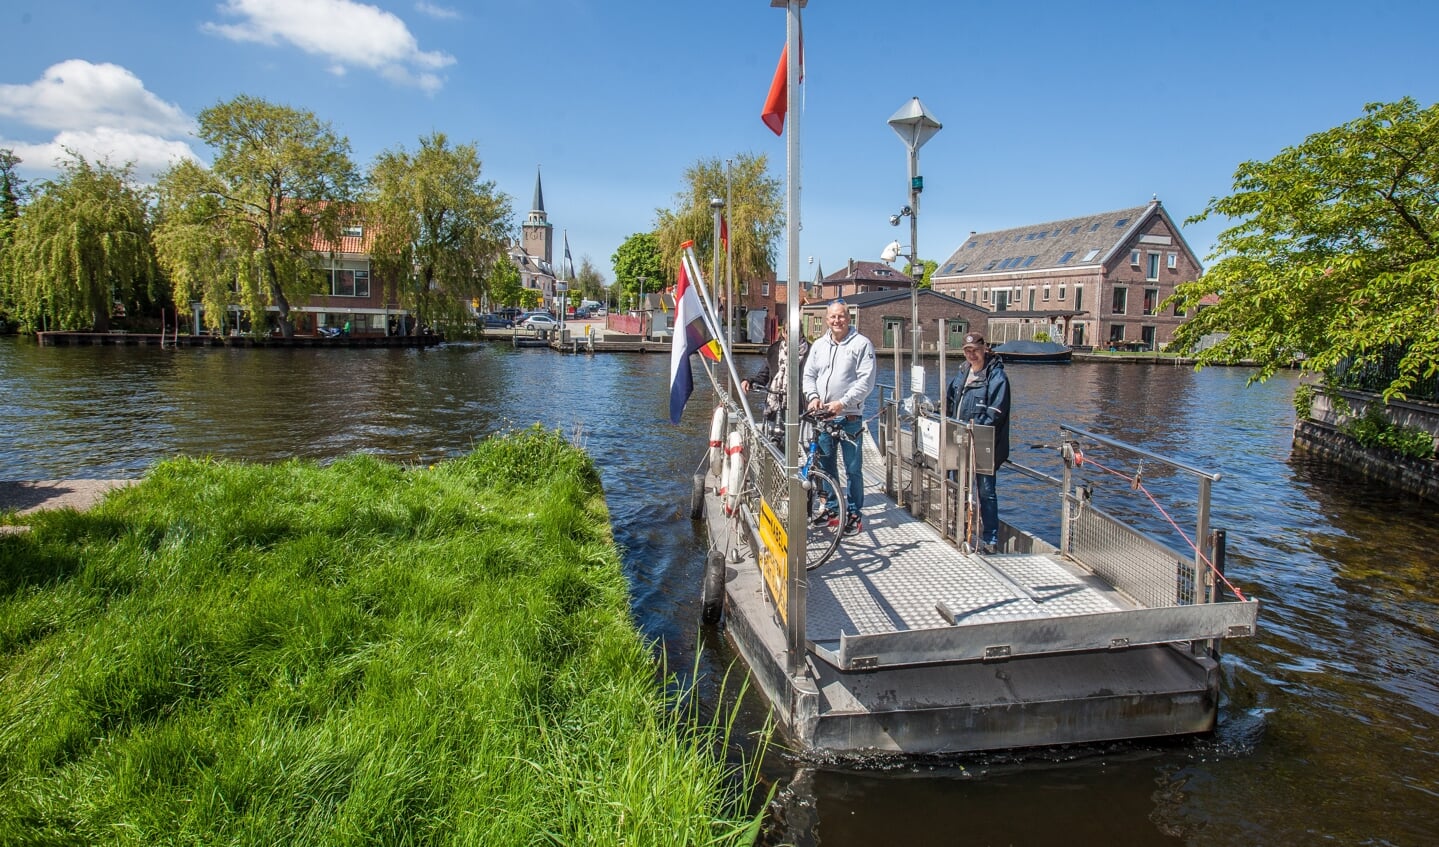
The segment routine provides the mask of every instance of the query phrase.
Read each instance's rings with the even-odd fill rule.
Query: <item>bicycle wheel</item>
[[[806,515],[808,527],[806,546],[806,569],[811,570],[818,567],[830,558],[837,548],[842,536],[846,515],[846,509],[843,491],[832,477],[816,468],[811,468],[806,481],[807,495],[807,506]],[[830,492],[836,495],[836,512],[831,520],[813,524],[813,518],[823,512]]]

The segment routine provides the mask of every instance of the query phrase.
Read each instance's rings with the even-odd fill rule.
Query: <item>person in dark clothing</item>
[[[757,386],[766,388],[766,402],[763,413],[766,420],[782,422],[788,381],[788,349],[785,324],[781,323],[778,328],[778,336],[767,348],[764,362],[751,378],[741,381],[741,389],[746,392]],[[803,368],[810,349],[810,342],[801,334],[798,346],[799,368]]]
[[[966,361],[954,379],[950,381],[946,393],[946,412],[952,419],[994,427],[994,464],[996,472],[1009,455],[1009,435],[1011,402],[1010,385],[999,357],[989,350],[982,334],[973,331],[964,337],[963,350]],[[982,552],[993,553],[998,543],[999,523],[995,474],[974,474],[974,483],[979,504],[982,530],[981,546]]]

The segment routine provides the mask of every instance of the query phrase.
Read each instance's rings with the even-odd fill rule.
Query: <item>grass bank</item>
[[[142,481],[85,513],[58,511],[27,516],[33,531],[0,538],[0,844],[468,845],[593,844],[655,845],[748,843],[758,824],[745,813],[753,773],[737,773],[722,760],[723,730],[698,727],[665,694],[628,612],[627,593],[596,471],[586,456],[556,434],[534,429],[488,440],[468,456],[426,469],[405,469],[360,455],[323,467],[299,461],[267,466],[195,460],[161,462]]]

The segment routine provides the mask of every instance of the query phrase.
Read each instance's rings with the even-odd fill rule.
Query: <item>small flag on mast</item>
[[[679,424],[685,406],[693,390],[693,379],[688,358],[696,351],[715,362],[721,359],[720,345],[707,328],[703,313],[703,308],[696,290],[690,283],[682,259],[675,296],[676,308],[671,354],[670,419],[672,424]]]
[[[568,245],[567,230],[564,236],[564,258],[567,269],[567,279],[574,279],[574,267],[569,245]]]

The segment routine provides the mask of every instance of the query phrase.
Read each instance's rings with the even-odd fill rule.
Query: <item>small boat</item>
[[[1016,340],[1001,344],[993,348],[993,352],[1005,363],[1070,363],[1072,358],[1072,351],[1068,346],[1054,342],[1044,342],[1029,340]]]

